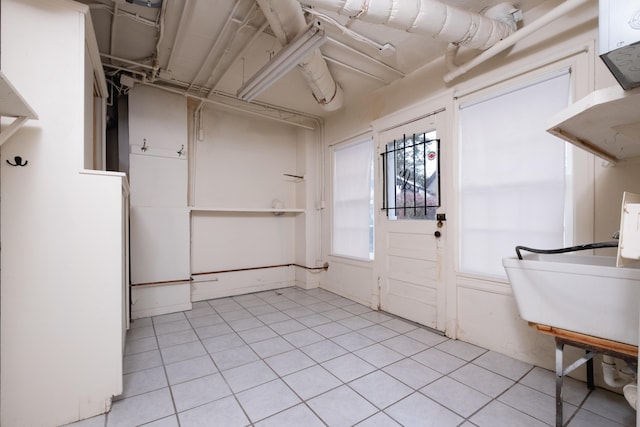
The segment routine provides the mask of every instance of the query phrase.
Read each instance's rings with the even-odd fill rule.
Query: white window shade
[[[547,120],[569,104],[570,75],[568,71],[514,89],[493,97],[461,106],[460,169],[460,213],[461,223],[460,268],[462,272],[501,277],[505,276],[501,261],[503,257],[513,255],[515,245],[543,248],[562,247],[564,243],[565,205],[565,143],[545,132]]]
[[[333,237],[332,254],[365,259],[370,259],[370,210],[373,149],[371,140],[364,141],[336,148],[334,152],[333,209]]]

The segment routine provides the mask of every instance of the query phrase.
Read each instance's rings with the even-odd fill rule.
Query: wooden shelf
[[[582,148],[608,161],[615,163],[620,160],[640,157],[640,117],[638,113],[640,106],[640,88],[625,91],[619,85],[596,91],[578,101],[559,113],[551,120],[548,132]]]
[[[38,119],[37,115],[3,73],[0,70],[0,116],[7,117],[15,117],[14,121],[0,132],[0,145],[7,141],[15,132],[25,124],[28,119]]]
[[[190,212],[203,212],[236,213],[279,213],[300,214],[306,211],[303,209],[295,209],[285,208],[281,209],[265,208],[228,208],[206,207],[190,207]]]

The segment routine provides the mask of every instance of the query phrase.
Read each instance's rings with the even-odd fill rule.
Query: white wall
[[[314,263],[317,257],[315,219],[315,169],[317,140],[312,132],[265,119],[246,116],[205,105],[201,115],[201,130],[193,133],[203,138],[193,140],[191,172],[190,199],[192,204],[191,223],[192,230],[191,267],[193,277],[192,298],[198,300],[299,284],[303,286],[311,285],[318,274],[308,275],[305,270],[288,265]],[[275,203],[286,211],[279,216],[271,211]],[[284,174],[305,176],[301,179],[289,177]],[[241,269],[248,270],[227,272]],[[292,209],[296,212],[285,212]]]
[[[330,117],[326,123],[325,152],[329,153],[329,145],[366,130],[374,120],[391,115],[398,116],[399,124],[426,113],[421,106],[430,99],[439,99],[452,126],[453,141],[447,141],[445,149],[453,150],[453,170],[445,171],[447,180],[453,182],[452,195],[448,200],[447,225],[450,236],[447,259],[451,269],[447,276],[447,334],[525,361],[549,368],[553,367],[553,341],[535,332],[519,317],[509,284],[506,280],[492,280],[460,274],[457,265],[457,204],[456,159],[457,117],[449,105],[462,93],[473,93],[480,89],[496,88],[505,80],[527,74],[556,60],[573,65],[574,96],[576,100],[595,89],[617,84],[597,56],[597,3],[592,2],[544,28],[538,34],[522,40],[506,53],[500,54],[447,86],[441,78],[447,71],[441,59],[376,92]],[[600,239],[607,240],[618,225],[619,208],[623,190],[636,191],[640,188],[637,163],[605,168],[592,155],[576,151],[575,162],[574,222],[576,243],[585,243]],[[322,276],[321,286],[374,306],[377,300],[375,293],[375,263],[360,263],[344,259],[332,259],[332,268]],[[328,212],[323,212],[323,256],[330,259],[330,220]],[[551,1],[527,15],[525,25],[561,2]],[[331,188],[331,180],[328,173],[324,181],[325,188]],[[330,171],[328,157],[323,168]],[[585,48],[587,52],[577,53]]]
[[[122,318],[123,268],[122,176],[81,174],[85,164],[85,134],[84,107],[94,94],[85,92],[85,15],[89,9],[74,2],[53,0],[2,0],[1,47],[2,70],[38,114],[40,119],[31,121],[4,144],[1,150],[2,193],[0,214],[2,223],[1,292],[1,422],[3,426],[58,426],[109,410],[112,397],[122,392]],[[29,164],[24,167],[9,167],[5,161],[21,155]]]

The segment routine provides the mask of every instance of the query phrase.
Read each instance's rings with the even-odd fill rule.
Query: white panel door
[[[440,141],[440,151],[436,149],[438,142],[423,144],[414,142],[437,139],[437,128],[444,125],[443,113],[439,113],[382,133],[378,137],[378,149],[381,167],[383,153],[394,148],[387,143],[399,140],[398,147],[421,147],[396,151],[385,156],[389,161],[378,175],[378,188],[384,187],[391,198],[378,206],[396,209],[379,209],[376,236],[376,257],[379,267],[380,306],[382,310],[439,330],[445,330],[445,265],[446,221],[436,221],[436,215],[445,211],[445,195],[438,189],[445,188],[438,175],[443,176],[438,165],[443,165],[439,158],[445,145]],[[434,193],[439,193],[439,207],[423,208],[438,203]],[[419,156],[409,156],[415,148]]]

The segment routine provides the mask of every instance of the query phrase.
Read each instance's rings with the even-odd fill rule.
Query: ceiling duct
[[[316,48],[303,58],[298,65],[317,102],[327,111],[335,111],[343,106],[343,91],[334,79],[329,70],[327,64],[318,48]],[[297,0],[257,0],[278,41],[284,46],[288,45],[297,36],[309,29],[301,7]]]
[[[519,10],[510,4],[503,3],[489,9],[483,14],[479,14],[434,1],[428,0],[299,0],[304,4],[322,9],[329,10],[366,22],[384,25],[412,33],[428,36],[457,45],[462,45],[475,49],[487,49],[502,39],[516,31],[518,22],[520,18]]]

